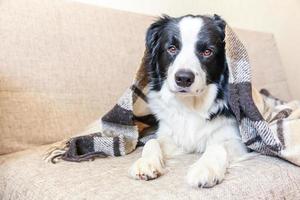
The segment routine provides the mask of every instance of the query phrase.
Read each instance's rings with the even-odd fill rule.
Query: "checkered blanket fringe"
[[[251,86],[251,69],[249,59],[246,50],[232,29],[226,24],[226,33],[225,37],[226,47],[226,53],[229,69],[229,104],[238,122],[242,140],[248,148],[265,155],[277,156],[300,166],[300,105],[299,101],[286,102],[273,97],[268,91],[264,89],[258,92]],[[114,107],[106,114],[94,123],[80,136],[74,137],[66,141],[54,145],[46,155],[46,159],[55,163],[59,160],[73,161],[77,162],[89,160],[99,157],[114,156],[123,156],[135,150],[137,146],[143,145],[150,139],[155,137],[155,131],[158,123],[147,107],[147,75],[145,69],[145,59],[143,59],[140,67],[137,72],[133,83],[125,92]]]

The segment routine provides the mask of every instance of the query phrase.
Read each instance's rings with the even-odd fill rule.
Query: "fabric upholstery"
[[[0,133],[0,154],[16,151],[38,145],[57,141],[78,132],[104,112],[112,105],[128,85],[143,54],[145,27],[150,23],[151,19],[144,16],[107,10],[64,1],[47,1],[43,0],[17,1],[1,1],[0,8],[0,22],[1,32],[0,37],[2,45],[0,52]]]
[[[2,0],[0,6],[0,37],[1,41],[0,60],[0,154],[13,152],[39,145],[54,142],[73,135],[79,132],[87,125],[108,110],[129,84],[134,73],[140,62],[144,49],[144,37],[146,28],[156,18],[153,17],[96,7],[68,1],[56,0]],[[276,96],[286,99],[290,97],[284,73],[280,61],[273,36],[269,34],[242,30],[238,30],[238,35],[246,45],[253,67],[254,85],[267,88]]]
[[[141,149],[123,157],[97,159],[92,162],[73,163],[71,162],[62,162],[55,165],[43,162],[41,158],[45,148],[40,148],[37,150],[32,150],[18,153],[13,155],[3,156],[0,160],[0,192],[3,200],[13,199],[14,200],[23,200],[28,199],[32,200],[81,199],[87,200],[96,199],[106,200],[111,199],[128,199],[132,200],[147,199],[181,199],[179,200],[192,199],[234,200],[263,199],[277,200],[286,199],[300,199],[300,177],[299,168],[284,161],[271,157],[259,156],[250,160],[243,162],[238,166],[231,169],[223,182],[211,189],[194,189],[187,185],[184,179],[189,165],[196,161],[199,156],[193,155],[189,155],[181,156],[168,162],[167,172],[164,176],[152,181],[141,181],[130,179],[127,175],[127,171],[131,165],[141,154]]]

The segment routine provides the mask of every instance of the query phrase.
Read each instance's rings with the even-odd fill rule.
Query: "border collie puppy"
[[[157,133],[157,139],[153,139],[147,142],[143,149],[142,157],[135,162],[129,171],[131,177],[143,180],[151,180],[163,175],[166,159],[179,154],[192,153],[199,153],[199,160],[189,167],[186,178],[187,183],[194,187],[211,187],[221,182],[224,178],[226,172],[231,163],[247,153],[247,149],[242,142],[240,137],[237,123],[228,105],[228,68],[225,55],[224,29],[226,23],[218,16],[198,16],[188,15],[177,18],[164,16],[150,26],[147,32],[146,39],[147,55],[146,59],[148,75],[150,82],[150,91],[148,95],[149,107],[159,122]]]

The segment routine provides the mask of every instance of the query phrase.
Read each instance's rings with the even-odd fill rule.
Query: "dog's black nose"
[[[194,73],[192,71],[186,70],[181,70],[175,73],[175,81],[177,85],[184,88],[187,87],[191,86],[194,81],[195,77]]]

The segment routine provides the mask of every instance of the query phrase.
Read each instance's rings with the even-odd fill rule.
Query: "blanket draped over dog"
[[[251,69],[249,59],[245,48],[231,28],[226,24],[225,33],[225,42],[226,54],[229,70],[229,104],[238,122],[242,140],[248,148],[262,154],[280,157],[293,163],[300,166],[300,104],[298,101],[286,102],[280,100],[270,95],[267,90],[261,90],[260,93],[253,89],[251,83]],[[132,85],[126,90],[117,103],[110,111],[97,121],[90,126],[82,135],[72,138],[53,147],[48,153],[46,158],[54,162],[60,159],[78,162],[93,159],[96,157],[117,156],[121,156],[131,152],[151,138],[155,137],[155,130],[157,126],[157,122],[151,113],[147,108],[147,100],[148,80],[145,67],[145,59],[143,59]]]

